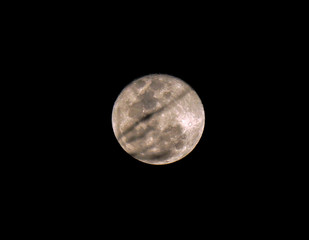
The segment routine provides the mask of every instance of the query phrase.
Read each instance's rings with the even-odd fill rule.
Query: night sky
[[[269,162],[269,158],[260,151],[264,146],[260,139],[255,137],[262,129],[259,123],[267,116],[258,114],[257,110],[263,96],[257,93],[260,86],[267,83],[265,45],[258,35],[255,20],[247,21],[232,14],[226,16],[219,7],[215,13],[211,9],[201,10],[196,14],[192,14],[190,21],[182,14],[176,15],[169,20],[169,14],[165,14],[165,19],[158,23],[158,16],[152,17],[148,14],[140,15],[128,22],[123,18],[119,21],[100,13],[68,18],[57,22],[44,23],[39,35],[41,40],[31,42],[37,50],[35,57],[36,81],[32,88],[41,96],[33,101],[40,105],[35,124],[40,128],[35,160],[23,164],[34,173],[30,175],[39,189],[56,198],[66,199],[69,206],[88,206],[94,212],[102,213],[111,206],[121,211],[129,211],[132,216],[141,204],[147,206],[171,206],[176,202],[181,203],[179,208],[173,208],[178,214],[199,211],[218,219],[229,211],[234,217],[238,209],[242,209],[245,217],[245,209],[260,199],[259,191],[271,193],[272,187],[268,184],[275,166]],[[145,75],[155,73],[167,74],[180,78],[191,86],[198,94],[203,104],[205,112],[205,127],[201,139],[193,151],[183,159],[171,164],[159,166],[148,165],[133,158],[122,149],[114,136],[111,120],[113,105],[121,90],[132,81]],[[146,24],[140,24],[146,15],[149,20]],[[261,205],[255,205],[255,211],[262,209]]]
[[[258,54],[259,48],[250,46],[255,42],[243,41],[251,33],[232,23],[218,19],[210,19],[212,24],[187,25],[183,22],[178,24],[172,22],[163,28],[155,28],[155,22],[149,23],[148,27],[115,23],[117,25],[113,27],[103,21],[104,27],[98,32],[96,24],[67,29],[63,27],[61,42],[56,34],[51,41],[52,43],[45,54],[50,54],[50,64],[42,64],[41,71],[47,76],[46,93],[52,96],[49,100],[50,107],[58,114],[50,116],[52,122],[50,131],[55,136],[53,156],[57,156],[53,167],[63,172],[59,175],[75,178],[79,181],[95,181],[98,185],[102,178],[109,182],[113,182],[109,177],[126,183],[135,178],[154,184],[158,181],[162,183],[182,181],[186,181],[203,186],[212,182],[211,187],[216,185],[223,187],[227,184],[248,184],[248,181],[239,180],[256,175],[257,153],[251,150],[252,146],[249,140],[251,132],[257,130],[250,123],[252,103],[249,99],[259,80],[258,58],[252,57]],[[206,120],[202,138],[194,150],[185,158],[175,163],[163,166],[151,166],[138,161],[127,154],[119,145],[113,133],[111,119],[113,105],[118,95],[125,86],[137,78],[154,73],[169,74],[185,81],[197,92],[204,106]]]
[[[252,159],[256,157],[254,152],[250,152],[250,141],[246,140],[251,128],[248,123],[250,105],[243,96],[250,94],[250,88],[246,89],[249,84],[247,76],[251,70],[251,63],[246,60],[246,50],[239,50],[243,46],[238,43],[226,43],[223,35],[217,36],[213,34],[205,35],[199,34],[183,38],[184,32],[165,32],[161,35],[146,34],[142,32],[127,33],[125,38],[119,37],[101,45],[98,39],[88,50],[85,46],[77,57],[69,59],[74,61],[66,66],[65,72],[74,73],[63,78],[59,83],[65,97],[65,103],[61,108],[65,117],[65,137],[61,141],[68,137],[67,141],[63,147],[66,154],[64,161],[65,169],[75,168],[79,173],[73,171],[74,175],[85,175],[90,178],[103,179],[111,177],[117,179],[123,179],[124,184],[132,179],[137,178],[144,182],[144,177],[154,184],[181,181],[192,181],[196,178],[199,186],[212,182],[217,185],[224,184],[239,183],[240,179],[250,176],[254,170]],[[132,81],[146,74],[160,73],[172,75],[185,81],[197,92],[204,106],[206,118],[204,132],[200,141],[194,150],[185,158],[175,163],[163,166],[153,166],[142,163],[129,156],[119,145],[113,133],[111,122],[111,116],[113,105],[118,95],[124,87]],[[245,180],[242,184],[247,184]]]

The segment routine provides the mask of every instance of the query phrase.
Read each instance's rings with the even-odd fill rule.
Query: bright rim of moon
[[[129,154],[136,159],[145,163],[157,165],[162,165],[172,163],[183,158],[193,150],[201,138],[204,129],[205,119],[205,115],[202,103],[196,92],[187,84],[178,78],[164,74],[152,74],[140,78],[132,82],[124,88],[118,97],[114,105],[112,113],[112,125],[115,136],[122,148]]]

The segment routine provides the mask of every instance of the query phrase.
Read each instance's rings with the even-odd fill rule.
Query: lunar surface
[[[204,129],[205,117],[203,106],[201,101],[196,92],[187,84],[178,78],[169,75],[161,74],[152,74],[140,78],[127,85],[122,91],[115,102],[112,113],[112,125],[115,136],[122,148],[129,154],[136,159],[149,164],[160,165],[172,163],[181,159],[191,152],[195,148],[201,137]]]

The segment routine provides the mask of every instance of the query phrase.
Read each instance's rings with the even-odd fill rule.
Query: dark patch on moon
[[[146,157],[145,160],[158,161],[166,160],[171,154],[173,152],[170,150],[167,150],[157,153],[146,154],[148,155]]]
[[[146,92],[141,96],[141,100],[144,108],[148,110],[148,109],[152,109],[156,107],[157,103],[156,97],[155,99],[154,96],[154,92],[152,91],[148,91]]]
[[[184,147],[185,143],[183,139],[183,129],[180,124],[167,126],[167,128],[159,133],[159,130],[155,124],[154,125],[150,124],[153,126],[147,126],[147,128],[138,130],[135,129],[130,132],[126,138],[126,142],[129,143],[136,141],[134,144],[138,144],[137,145],[139,149],[136,153],[129,153],[133,156],[141,160],[154,162],[153,163],[166,160],[172,156],[176,150],[180,150]],[[147,139],[148,133],[154,131],[155,135],[158,135],[158,137],[150,147],[143,147],[143,143],[144,139]],[[151,150],[155,147],[161,150],[156,152]]]
[[[151,126],[148,126],[146,129],[142,130],[136,130],[132,131],[132,133],[130,135],[126,137],[126,142],[129,143],[135,141],[144,139],[149,132],[155,129]]]
[[[164,87],[164,83],[160,82],[162,81],[157,80],[153,80],[151,84],[150,83],[150,88],[154,90],[158,90],[163,88]]]
[[[146,82],[143,80],[141,79],[137,81],[136,80],[135,84],[138,89],[143,88],[141,87],[145,86]]]
[[[161,152],[152,152],[151,149],[155,146],[153,145],[149,147],[144,149],[140,149],[140,151],[136,152],[131,152],[130,155],[140,160],[147,161],[151,161],[155,163],[157,161],[167,160],[173,153],[173,151],[169,149],[165,149],[160,151]],[[149,150],[151,151],[148,151]]]
[[[141,102],[137,102],[133,104],[132,105],[130,108],[128,113],[129,117],[138,119],[142,117],[143,113],[143,106]]]
[[[184,142],[180,140],[180,141],[177,142],[175,146],[177,150],[182,149],[184,145]]]
[[[178,124],[174,126],[171,125],[167,127],[167,128],[163,130],[163,132],[168,134],[171,137],[177,137],[181,135],[183,131],[181,126],[179,125],[181,124]]]

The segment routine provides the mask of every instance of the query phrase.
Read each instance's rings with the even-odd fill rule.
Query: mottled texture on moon
[[[192,151],[200,140],[204,129],[205,117],[203,106],[201,101],[196,92],[187,84],[178,78],[169,75],[161,74],[154,74],[145,76],[134,81],[124,88],[118,97],[114,105],[112,113],[112,124],[114,133],[121,147],[129,154],[136,159],[149,164],[160,165],[171,163],[180,160]]]

